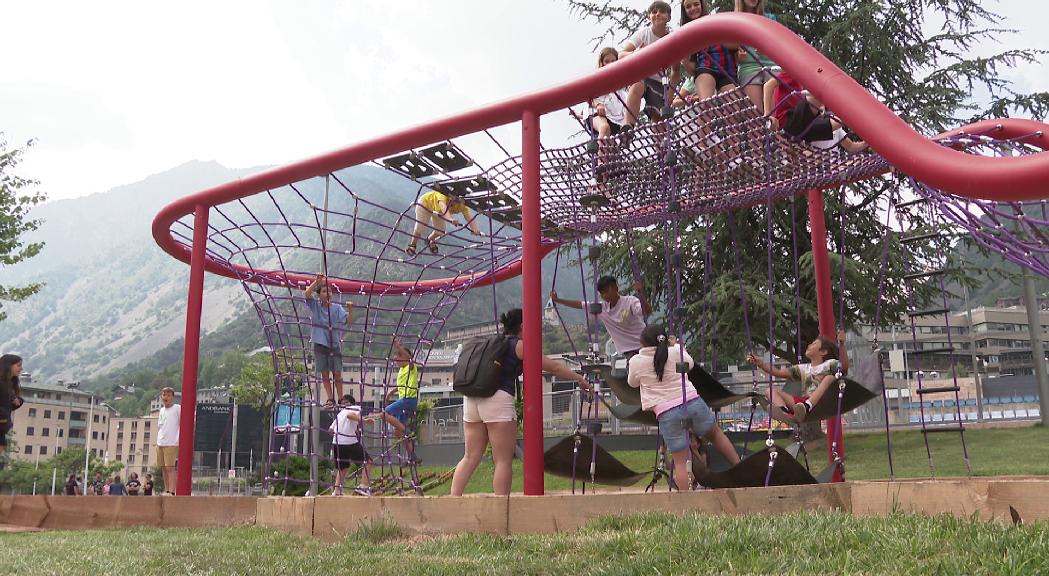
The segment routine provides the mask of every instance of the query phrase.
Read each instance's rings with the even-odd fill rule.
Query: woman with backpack
[[[498,495],[509,495],[512,478],[512,464],[517,433],[515,398],[516,381],[523,371],[524,345],[520,337],[523,316],[521,308],[514,308],[501,315],[500,320],[503,326],[503,334],[509,342],[499,371],[498,388],[491,396],[464,396],[463,413],[465,444],[464,456],[457,465],[452,479],[451,496],[461,496],[490,443],[492,447],[492,457],[495,467],[493,478],[493,494]],[[543,356],[542,361],[543,370],[561,378],[578,382],[581,388],[589,390],[590,386],[585,377],[574,372],[566,365]]]

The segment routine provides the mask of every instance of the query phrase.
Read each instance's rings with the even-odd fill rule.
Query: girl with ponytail
[[[662,438],[674,461],[674,481],[680,491],[692,489],[686,464],[690,456],[689,433],[705,438],[733,465],[740,461],[734,447],[716,423],[713,412],[687,380],[684,392],[682,388],[682,375],[676,368],[678,362],[684,361],[686,370],[692,368],[694,361],[680,343],[672,342],[662,325],[652,324],[643,331],[640,338],[641,348],[638,354],[629,360],[628,384],[634,387],[640,387],[642,408],[655,412]]]

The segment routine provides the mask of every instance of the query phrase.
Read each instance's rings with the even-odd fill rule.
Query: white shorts
[[[504,390],[498,390],[493,396],[486,398],[480,398],[464,397],[463,414],[463,422],[480,423],[514,422],[516,418],[515,397]]]
[[[846,138],[847,134],[843,128],[838,128],[833,133],[833,137],[828,140],[822,140],[810,142],[811,145],[819,149],[827,150],[836,147],[840,142]]]

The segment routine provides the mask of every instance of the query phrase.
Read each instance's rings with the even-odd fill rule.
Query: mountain
[[[97,380],[122,369],[147,367],[159,371],[180,366],[189,268],[160,250],[151,236],[151,222],[161,207],[188,194],[257,172],[262,168],[230,169],[213,162],[194,161],[128,185],[78,199],[54,201],[35,208],[31,216],[45,222],[28,240],[47,243],[39,256],[4,270],[4,284],[44,281],[42,292],[24,302],[7,304],[8,319],[0,324],[0,351],[20,353],[26,360],[26,370],[41,380]],[[206,357],[219,357],[230,349],[249,350],[264,342],[257,314],[239,282],[208,274],[205,280],[202,353]],[[356,194],[372,202],[358,214],[363,217],[384,207],[402,209],[413,200],[419,186],[378,167],[361,166],[348,169]],[[492,316],[491,290],[468,295],[448,321],[449,326],[482,321]],[[578,297],[578,270],[563,258],[559,287],[566,297]],[[317,253],[296,254],[283,262],[288,269],[318,270]],[[500,303],[520,301],[520,279],[499,284]],[[319,204],[324,189],[319,180],[305,183],[296,194]],[[263,221],[279,212],[260,197],[245,202]],[[293,222],[309,208],[280,205]],[[253,262],[257,267],[276,267],[275,257],[262,256]],[[555,264],[548,258],[544,265],[544,277],[550,279]],[[354,278],[355,270],[339,270],[340,275]],[[234,205],[223,208],[231,215],[240,208]],[[212,225],[220,221],[213,211]]]

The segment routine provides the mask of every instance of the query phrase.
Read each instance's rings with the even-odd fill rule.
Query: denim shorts
[[[414,416],[417,408],[418,401],[418,397],[406,397],[398,400],[387,406],[384,411],[392,415],[402,424],[407,425],[409,420]]]
[[[689,445],[689,438],[684,426],[686,420],[691,422],[691,432],[701,437],[708,433],[715,424],[715,416],[707,404],[700,398],[694,398],[687,403],[673,408],[662,413],[658,417],[658,426],[668,451],[673,453],[687,449]]]
[[[322,375],[327,372],[332,372],[341,373],[342,367],[342,357],[340,348],[331,348],[318,344],[314,344],[314,352],[315,366],[318,373]]]

